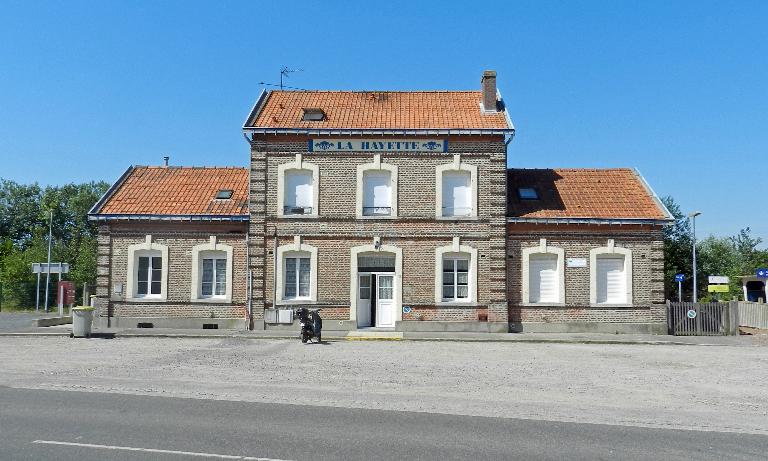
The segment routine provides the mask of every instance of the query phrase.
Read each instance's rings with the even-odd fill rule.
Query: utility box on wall
[[[278,323],[285,324],[292,324],[293,322],[293,310],[289,309],[279,309],[278,312]]]
[[[293,324],[293,309],[265,309],[264,318],[265,323],[270,324]]]

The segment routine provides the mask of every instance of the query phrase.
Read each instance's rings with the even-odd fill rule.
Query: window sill
[[[477,303],[468,301],[469,302],[447,301],[440,301],[435,303],[436,307],[479,307],[484,306]]]
[[[476,221],[480,219],[478,216],[436,216],[435,219],[439,221]]]
[[[525,307],[566,307],[566,304],[563,302],[545,302],[537,303],[525,302],[520,304]]]
[[[293,219],[318,219],[320,215],[316,214],[291,214],[293,215],[278,214],[277,216],[278,218]]]
[[[145,303],[149,303],[166,302],[168,297],[160,297],[128,297],[124,300],[128,302]]]
[[[590,307],[599,308],[633,308],[636,307],[632,304],[626,304],[604,303],[592,303],[591,302]]]
[[[194,298],[189,301],[195,303],[201,303],[222,304],[231,303],[231,298],[221,297],[219,298],[213,297],[209,298]]]
[[[357,215],[357,219],[366,220],[393,220],[399,218],[395,215],[383,216]]]
[[[317,304],[317,300],[307,299],[293,299],[289,300],[280,300],[276,301],[275,306],[293,306],[298,305]]]

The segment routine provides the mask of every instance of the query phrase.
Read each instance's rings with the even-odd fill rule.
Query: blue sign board
[[[758,268],[756,272],[757,277],[762,278],[768,278],[768,269],[766,268]]]
[[[675,277],[675,281],[677,282],[681,282],[685,280],[685,275],[683,274],[676,274]]]

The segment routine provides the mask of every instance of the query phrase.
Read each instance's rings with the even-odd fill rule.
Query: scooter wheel
[[[322,342],[321,337],[321,335],[318,335],[316,338],[318,343],[321,343]]]
[[[306,336],[302,336],[301,341],[302,339],[302,343],[307,343],[307,339]]]

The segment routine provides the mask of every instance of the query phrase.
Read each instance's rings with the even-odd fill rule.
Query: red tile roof
[[[244,168],[226,167],[159,167],[137,166],[129,169],[123,179],[115,185],[116,189],[107,195],[103,204],[97,206],[93,214],[105,215],[224,216],[248,216],[248,170]],[[215,199],[218,190],[233,190],[232,199]]]
[[[632,169],[509,169],[508,174],[508,212],[510,217],[529,218],[565,218],[665,220],[668,216],[638,173]],[[533,188],[539,193],[539,200],[525,200],[520,198],[518,190],[522,187]]]
[[[512,129],[503,110],[491,113],[483,113],[480,107],[481,91],[384,91],[269,91],[266,98],[246,122],[246,127],[266,128],[319,129],[462,129],[507,130]],[[322,109],[327,116],[324,121],[303,121],[303,109]]]

